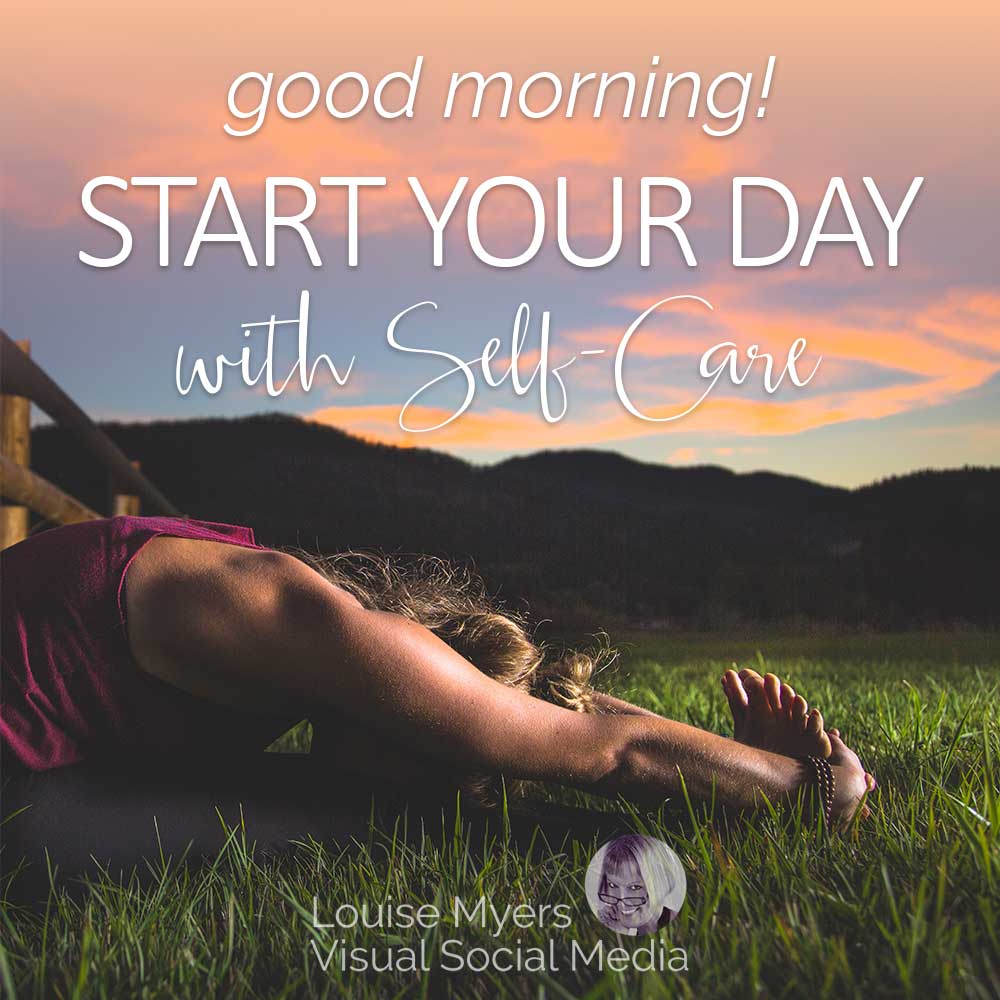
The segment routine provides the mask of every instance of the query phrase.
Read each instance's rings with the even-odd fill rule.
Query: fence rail
[[[179,512],[142,472],[86,414],[30,357],[30,342],[16,342],[0,329],[0,493],[8,503],[0,507],[0,550],[21,540],[28,534],[29,510],[61,525],[102,516],[30,470],[30,407],[33,402],[56,423],[72,434],[115,485],[111,513],[138,513],[141,506],[151,513],[178,516]]]

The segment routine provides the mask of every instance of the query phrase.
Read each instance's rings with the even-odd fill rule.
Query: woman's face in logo
[[[596,851],[588,866],[584,881],[587,903],[600,922],[615,933],[633,936],[653,934],[681,908],[686,892],[686,881],[683,868],[674,852],[662,841],[646,836],[627,834],[610,841]]]
[[[606,867],[598,899],[609,909],[609,916],[613,916],[615,921],[626,927],[638,927],[647,920],[650,901],[647,886],[638,865],[634,860]]]

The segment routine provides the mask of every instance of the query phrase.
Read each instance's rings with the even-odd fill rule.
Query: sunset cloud
[[[375,440],[490,458],[547,447],[611,447],[658,460],[751,464],[757,451],[794,472],[809,434],[840,445],[844,479],[863,420],[892,448],[909,425],[905,462],[981,460],[997,437],[997,420],[983,401],[1000,376],[1000,301],[989,207],[996,204],[997,131],[983,126],[983,102],[997,93],[992,50],[997,13],[978,10],[961,47],[941,47],[941,13],[927,7],[907,10],[905,46],[899,46],[898,11],[850,0],[831,18],[793,1],[727,11],[726,32],[706,32],[703,10],[632,0],[608,9],[511,1],[489,12],[436,1],[393,9],[332,5],[288,16],[235,4],[180,0],[163,9],[114,2],[97,6],[17,6],[7,16],[8,51],[0,68],[6,148],[0,171],[4,206],[2,325],[16,336],[31,336],[38,357],[89,411],[163,416],[238,415],[279,406]],[[681,99],[666,120],[623,118],[614,100],[602,117],[470,119],[467,106],[448,121],[441,116],[450,73],[510,71],[516,84],[532,73],[616,72],[685,71],[759,71],[776,52],[774,87],[759,117],[755,99],[739,132],[720,140],[703,132],[704,100],[691,120]],[[590,350],[567,370],[571,409],[561,423],[545,423],[534,395],[518,400],[507,385],[482,390],[468,412],[439,431],[416,435],[398,429],[399,407],[439,359],[394,353],[385,345],[386,324],[397,311],[429,299],[440,307],[407,326],[406,337],[472,359],[494,333],[504,341],[494,365],[510,350],[510,318],[521,302],[531,305],[533,333],[542,310],[551,310],[553,364]],[[287,310],[306,287],[313,293],[312,335],[317,348],[358,354],[349,386],[268,399],[235,381],[222,393],[178,396],[172,374],[178,343],[208,359],[240,351],[240,321]],[[314,73],[324,86],[343,71],[410,71],[418,54],[425,58],[414,118],[334,120],[324,109],[287,121],[272,110],[259,133],[242,139],[226,135],[228,85],[242,72]],[[633,317],[658,299],[680,293],[702,296],[715,310],[689,304],[652,317],[630,343],[624,374],[635,405],[656,418],[682,411],[705,389],[696,367],[705,349],[724,341],[772,353],[780,366],[796,337],[823,363],[808,386],[764,393],[757,370],[739,387],[722,380],[694,414],[674,422],[647,422],[629,414],[614,395],[613,352]],[[528,265],[490,268],[469,251],[465,215],[473,188],[487,178],[511,174],[537,185],[547,211],[543,250]],[[731,265],[731,177],[774,176],[795,191],[803,217],[796,249],[780,266],[743,269]],[[171,266],[157,267],[155,190],[101,191],[97,204],[133,226],[135,251],[123,265],[102,270],[80,264],[78,252],[112,253],[118,237],[83,214],[80,192],[89,178],[104,175],[194,175],[200,182],[171,196]],[[279,233],[277,267],[263,266],[264,184],[267,176],[298,177],[315,186],[319,204],[310,223],[324,266],[313,269],[294,232]],[[684,223],[699,262],[689,268],[669,231],[655,232],[650,267],[639,266],[639,180],[643,177],[679,177],[692,189],[693,207]],[[806,269],[797,260],[830,176],[845,177],[877,262],[866,269],[850,244],[822,244]],[[238,245],[209,246],[191,269],[180,264],[214,177],[229,178],[260,263],[248,268]],[[524,192],[497,190],[481,204],[482,244],[495,255],[514,255],[525,247],[533,223]],[[625,229],[621,252],[608,266],[585,270],[567,263],[556,248],[556,177],[568,177],[569,243],[580,255],[599,256],[610,243],[612,178],[623,177]],[[885,266],[886,233],[860,179],[872,175],[892,205],[918,174],[926,180],[900,235],[899,268]],[[346,193],[319,187],[320,176],[386,176],[387,187],[361,193],[361,266],[346,266]],[[417,176],[434,207],[443,205],[459,176],[471,178],[446,234],[445,267],[432,265],[432,234],[406,180]],[[781,243],[782,203],[775,197],[747,209],[748,238]],[[414,425],[440,424],[451,411],[430,404],[409,410]],[[528,372],[539,360],[537,334],[526,341],[520,364]],[[297,211],[301,192],[280,193],[278,210]],[[661,191],[662,211],[673,206],[677,193]]]
[[[647,359],[691,355],[692,365],[716,336],[729,338],[743,349],[752,342],[774,349],[781,365],[791,340],[808,332],[812,358],[822,354],[843,371],[845,359],[898,372],[900,380],[852,386],[844,373],[825,386],[818,373],[815,383],[766,399],[723,381],[696,411],[676,421],[653,422],[634,417],[618,404],[603,402],[560,423],[548,425],[537,415],[494,408],[484,411],[471,410],[442,429],[411,435],[398,428],[398,406],[331,406],[313,414],[313,418],[378,440],[410,446],[505,451],[627,441],[645,436],[676,433],[723,434],[736,438],[794,434],[847,421],[874,420],[945,403],[979,387],[1000,372],[1000,347],[984,344],[981,334],[1000,307],[996,296],[982,293],[964,299],[948,294],[943,301],[892,315],[877,307],[865,326],[841,325],[832,317],[818,323],[814,315],[798,315],[788,309],[761,313],[746,310],[712,314],[713,333],[657,334],[637,343],[636,356]],[[652,395],[648,405],[632,400],[649,417],[664,418],[684,410],[701,393],[671,385]],[[622,332],[602,327],[591,331],[578,331],[563,338],[563,349],[607,344]],[[411,426],[434,426],[448,418],[449,410],[412,406],[407,418]],[[937,339],[926,336],[932,326],[943,334]]]

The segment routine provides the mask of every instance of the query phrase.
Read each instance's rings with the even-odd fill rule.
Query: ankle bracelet
[[[832,767],[826,759],[816,756],[807,756],[801,759],[808,771],[810,781],[817,786],[822,804],[824,817],[828,827],[832,823],[836,786],[835,777]]]

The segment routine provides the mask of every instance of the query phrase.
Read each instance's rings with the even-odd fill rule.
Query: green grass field
[[[624,939],[623,971],[609,958],[618,942],[591,917],[581,890],[589,852],[518,854],[499,841],[484,855],[451,830],[415,849],[377,832],[362,851],[348,857],[329,846],[311,845],[279,864],[262,864],[237,835],[212,867],[198,871],[167,869],[150,889],[99,883],[79,902],[54,893],[44,914],[3,907],[0,981],[6,994],[27,997],[548,996],[647,997],[1000,996],[1000,756],[997,637],[981,635],[739,639],[624,636],[622,668],[606,681],[616,691],[667,715],[721,732],[730,731],[718,676],[732,660],[755,663],[757,651],[838,726],[881,783],[869,820],[833,837],[788,815],[764,814],[736,822],[704,808],[686,808],[644,823],[676,849],[687,868],[688,902],[653,954],[679,965],[684,948],[686,971],[634,971],[650,939]],[[321,966],[335,939],[405,965],[405,948],[425,946],[430,965],[507,960],[551,941],[557,968],[542,972],[342,972],[337,957],[325,972]],[[447,915],[442,925],[426,930],[325,931],[312,928],[314,894],[324,920],[341,904],[436,903]],[[487,927],[449,924],[453,897],[472,905],[483,895],[496,905],[562,903],[572,910],[572,927],[505,929],[495,938]],[[604,971],[592,949],[604,941]],[[441,955],[445,940],[462,941]]]

